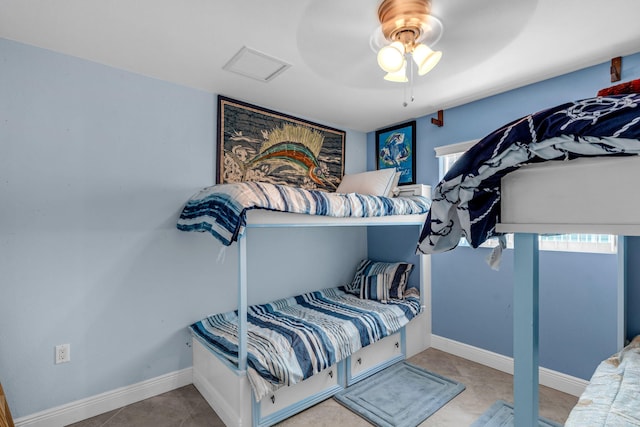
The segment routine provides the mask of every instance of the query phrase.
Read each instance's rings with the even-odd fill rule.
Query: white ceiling
[[[377,27],[377,0],[0,0],[0,36],[171,82],[227,96],[341,128],[368,131],[458,105],[504,91],[640,51],[640,0],[432,0],[432,13],[444,24],[444,35],[434,47],[443,51],[443,59],[432,72],[414,80],[414,101],[403,107],[405,99],[403,84],[384,81],[370,45],[370,37]],[[292,64],[290,68],[267,83],[226,71],[222,67],[244,46]]]

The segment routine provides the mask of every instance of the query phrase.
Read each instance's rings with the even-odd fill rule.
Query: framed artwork
[[[413,121],[376,131],[376,169],[382,169],[395,167],[397,171],[401,173],[399,181],[399,185],[416,184],[416,159],[415,155],[416,145],[416,121]]]
[[[332,128],[219,95],[218,99],[217,144],[217,160],[216,183],[225,183],[256,181],[289,185],[308,189],[334,191],[340,182],[344,173],[344,157],[345,131]]]

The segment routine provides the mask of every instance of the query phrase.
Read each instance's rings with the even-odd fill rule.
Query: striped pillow
[[[388,275],[384,274],[379,274],[365,277],[360,288],[360,298],[362,299],[377,300],[383,302],[387,302],[389,299],[389,286]]]
[[[413,264],[402,262],[397,262],[391,263],[368,260],[362,260],[358,266],[355,273],[354,278],[350,284],[346,286],[347,291],[367,299],[385,300],[390,298],[395,299],[403,299],[409,276],[413,268]]]

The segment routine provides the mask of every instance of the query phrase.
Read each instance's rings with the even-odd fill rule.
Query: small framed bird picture
[[[407,185],[416,183],[416,158],[415,154],[416,146],[416,120],[382,129],[376,131],[376,169],[393,168],[394,166],[399,173],[400,171],[399,185]]]

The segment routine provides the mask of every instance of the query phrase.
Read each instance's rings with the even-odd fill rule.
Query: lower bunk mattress
[[[298,383],[346,358],[360,349],[400,330],[421,311],[420,299],[413,297],[388,300],[384,303],[361,298],[345,291],[343,287],[322,290],[282,299],[266,304],[250,306],[247,311],[247,374],[256,402],[281,387]],[[238,366],[238,311],[232,311],[210,316],[191,325],[190,329],[196,338],[221,357]]]
[[[594,373],[588,385],[570,414],[565,425],[569,427],[624,426],[640,426],[640,334],[626,347],[620,352],[601,362]]]

